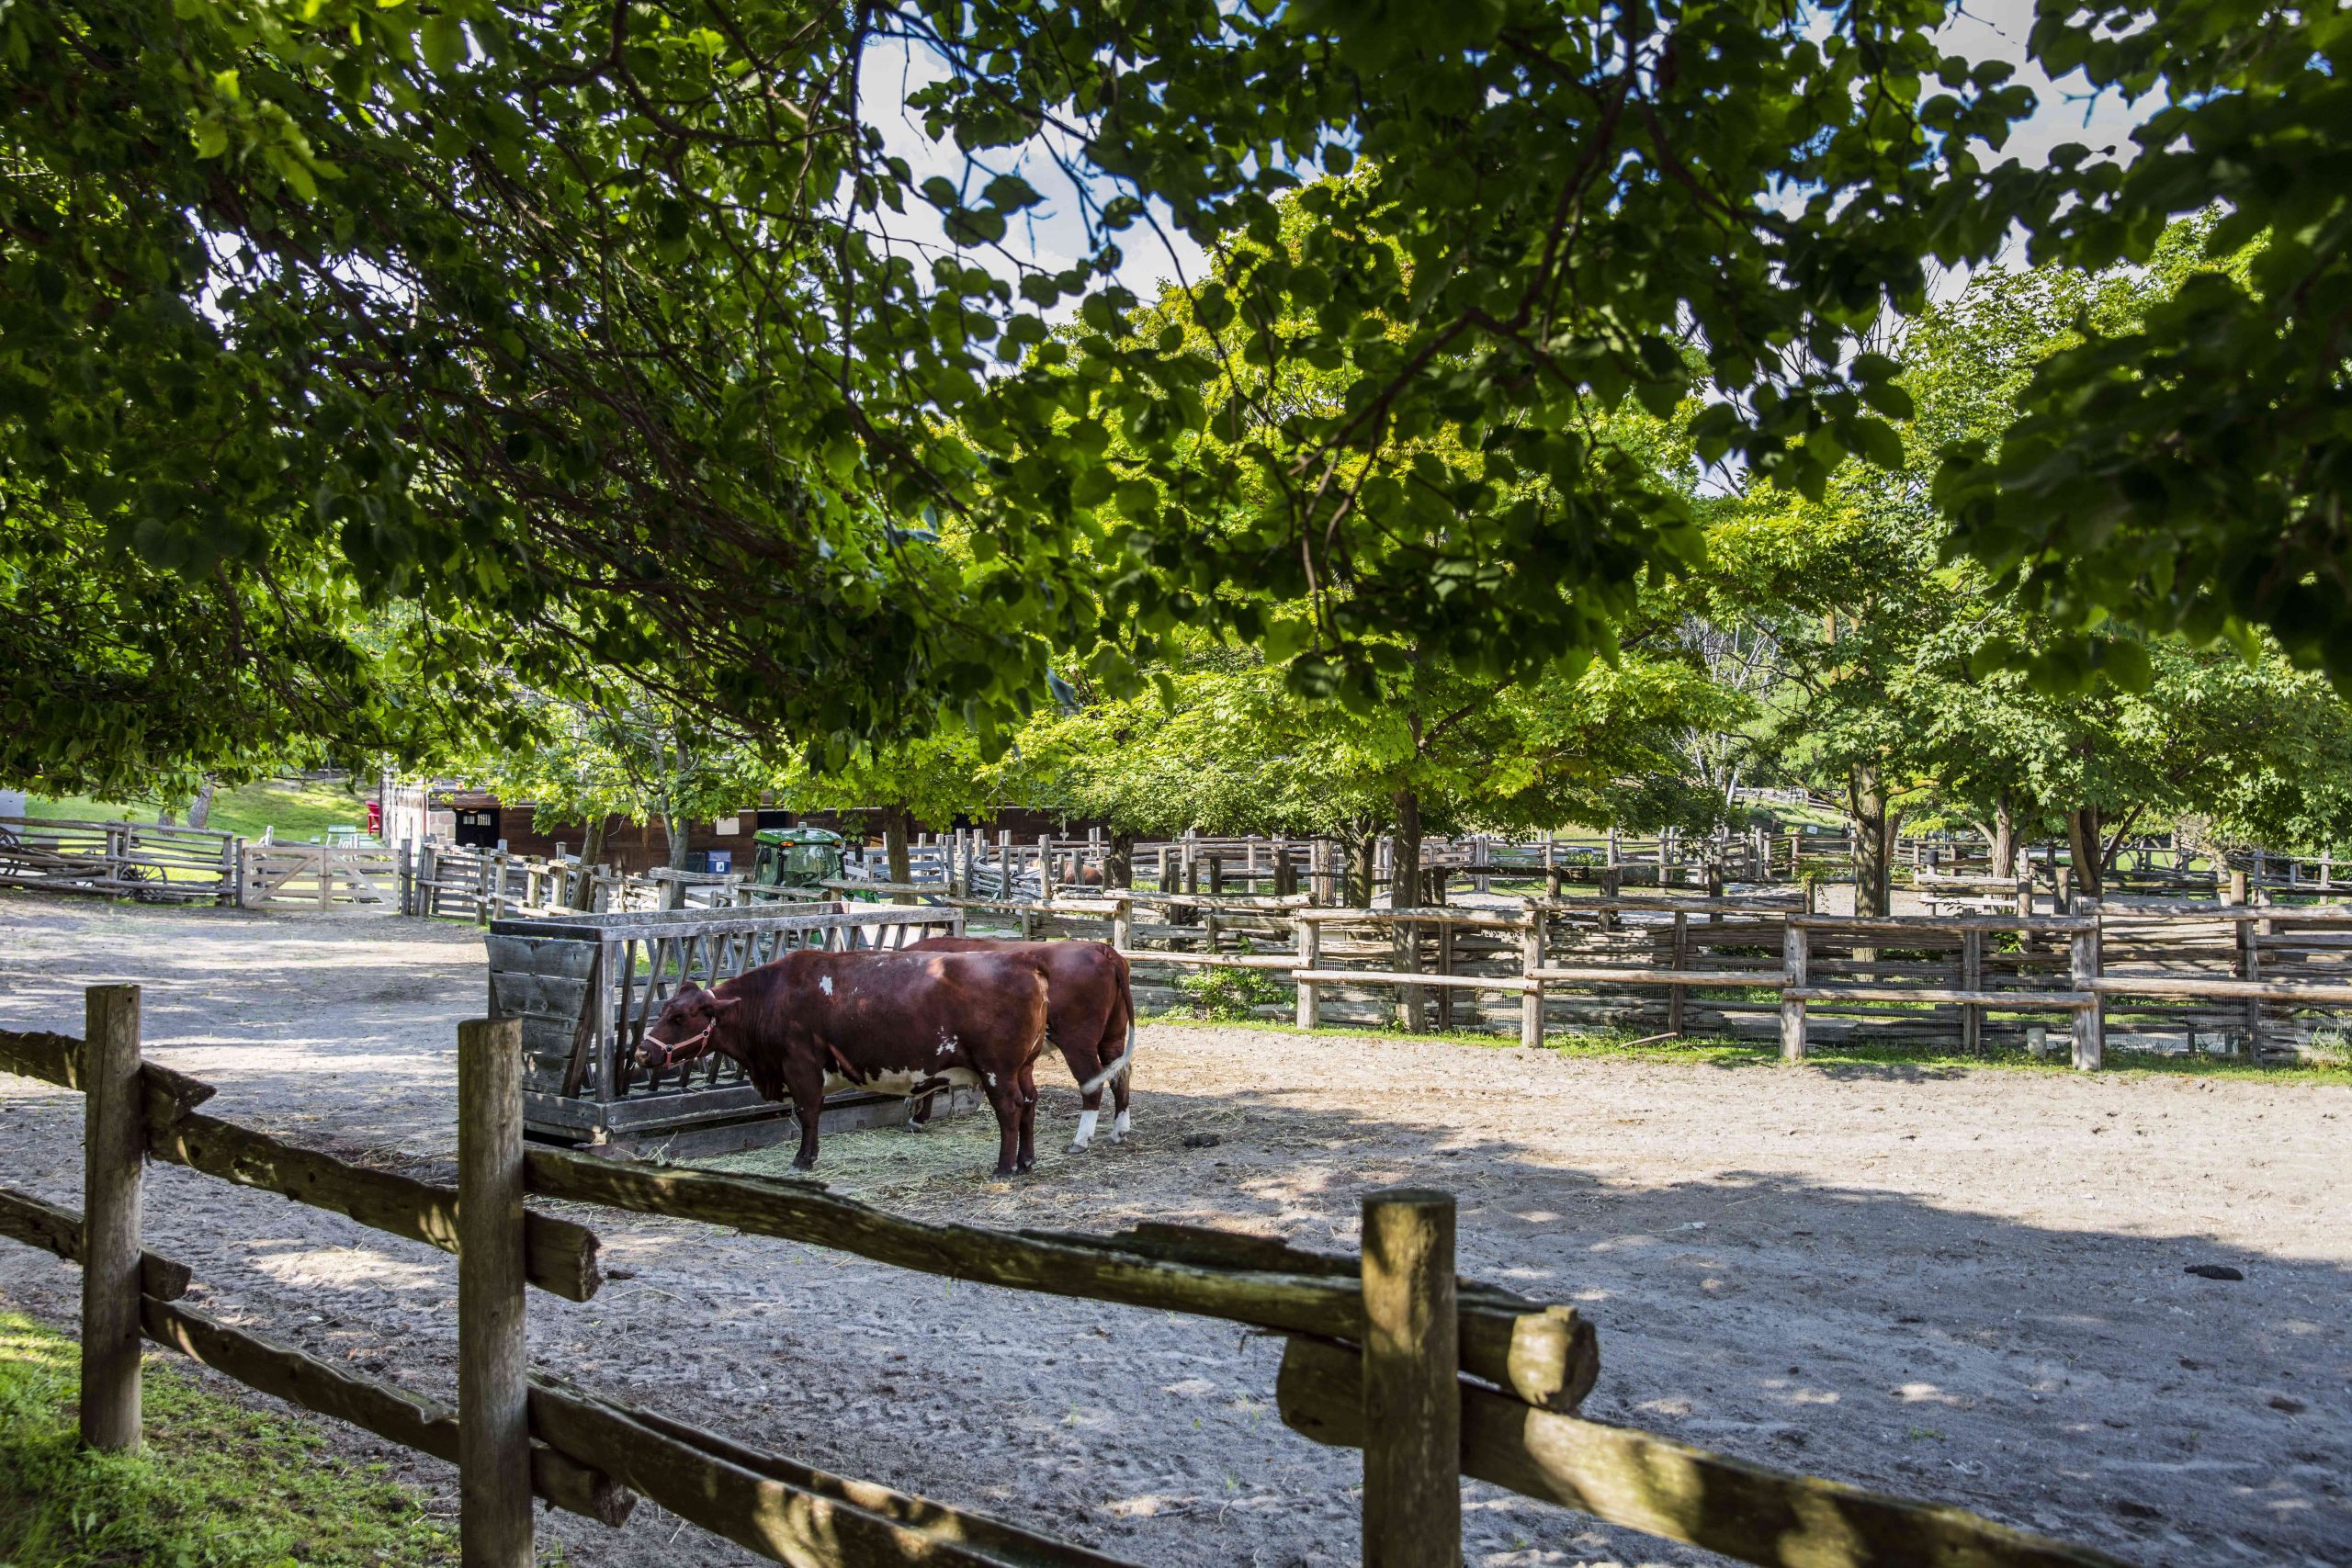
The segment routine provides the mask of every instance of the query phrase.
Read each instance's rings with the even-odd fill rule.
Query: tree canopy
[[[1934,267],[1984,263],[2023,224],[2040,255],[2076,269],[2155,258],[2168,219],[2222,204],[2210,248],[2246,265],[2184,269],[2160,309],[2083,326],[2004,407],[2003,428],[1955,434],[1939,496],[1957,524],[1937,548],[1972,554],[2048,619],[2052,668],[2117,642],[2059,635],[2109,610],[2200,638],[2269,624],[2290,658],[2347,669],[2335,480],[2343,182],[2310,178],[2341,141],[2341,19],[2255,5],[2152,9],[2043,5],[2033,54],[2149,104],[2134,160],[2068,148],[2039,168],[1997,160],[2033,100],[2008,65],[1947,52],[1944,0],[1804,10],[1736,0],[1510,0],[1473,6],[905,0],[817,12],[763,0],[499,6],[489,0],[61,0],[0,11],[9,182],[0,202],[0,605],[18,610],[0,649],[34,674],[0,739],[0,774],[54,786],[206,771],[236,750],[444,752],[469,728],[509,736],[535,712],[507,687],[594,706],[619,671],[714,733],[827,765],[955,726],[996,757],[1062,674],[1124,702],[1203,636],[1258,649],[1291,696],[1374,708],[1415,669],[1530,693],[1616,650],[1652,593],[1706,558],[1687,477],[1628,445],[1628,419],[1673,420],[1690,456],[1821,504],[1854,460],[1921,476],[1903,365],[1871,340],[1927,309]],[[1210,263],[1161,300],[1130,288],[1136,254],[1179,237]]]

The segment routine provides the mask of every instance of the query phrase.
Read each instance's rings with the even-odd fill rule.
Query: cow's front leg
[[[1036,1111],[1039,1096],[1035,1077],[1034,1063],[1024,1065],[1015,1077],[1020,1103],[1020,1133],[1016,1169],[1024,1173],[1033,1170],[1035,1165],[1035,1134]]]
[[[983,1084],[999,1124],[1000,1135],[1000,1159],[995,1174],[1001,1178],[1016,1174],[1020,1145],[1022,1109],[1016,1075],[983,1072]]]
[[[805,1170],[814,1168],[818,1153],[820,1122],[824,1097],[824,1070],[821,1061],[812,1056],[787,1065],[786,1082],[801,1127],[801,1140],[793,1162],[795,1168]]]

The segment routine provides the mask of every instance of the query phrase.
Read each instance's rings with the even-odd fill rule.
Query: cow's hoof
[[[792,1163],[793,1168],[803,1171],[811,1170],[816,1163],[814,1158],[804,1159],[795,1158]]]
[[[998,1179],[1005,1179],[1017,1174],[1013,1168],[1001,1164],[992,1174]]]
[[[1073,1142],[1069,1147],[1069,1153],[1073,1154],[1084,1153],[1091,1145],[1091,1140],[1079,1140]]]

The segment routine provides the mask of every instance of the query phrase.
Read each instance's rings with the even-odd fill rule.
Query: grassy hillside
[[[322,839],[330,827],[365,827],[365,798],[340,784],[289,780],[262,782],[216,793],[207,827],[258,840],[266,828],[274,828],[278,841],[303,841]],[[30,799],[27,814],[35,818],[103,821],[129,818],[153,822],[159,807],[155,802],[103,802],[78,796],[57,799]]]

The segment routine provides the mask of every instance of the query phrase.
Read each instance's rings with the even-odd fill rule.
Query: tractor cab
[[[842,839],[839,834],[819,828],[760,829],[755,834],[756,855],[752,876],[754,885],[769,886],[815,887],[823,881],[841,879],[843,871]]]

